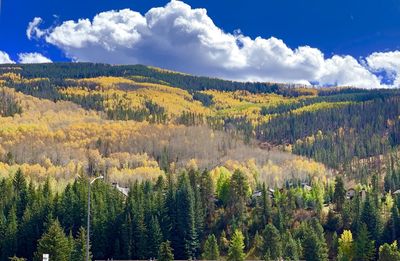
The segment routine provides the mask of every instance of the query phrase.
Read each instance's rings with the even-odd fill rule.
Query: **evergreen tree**
[[[304,224],[302,228],[302,234],[300,238],[302,241],[303,255],[305,260],[310,261],[323,261],[328,260],[328,250],[324,236],[323,230],[321,226],[318,221],[315,219],[310,222],[312,224]]]
[[[74,241],[73,248],[71,256],[71,260],[74,261],[81,261],[86,260],[86,256],[87,254],[86,252],[87,248],[86,244],[87,240],[86,236],[86,231],[82,226],[79,230],[77,235]],[[90,261],[92,256],[90,252],[89,253]]]
[[[292,236],[290,232],[286,232],[288,233],[285,233],[283,243],[283,256],[284,260],[291,260],[295,261],[299,260],[300,253],[300,250],[297,243]]]
[[[375,173],[374,173],[371,178],[371,183],[372,187],[371,194],[375,208],[379,208],[379,195],[380,197],[379,180],[378,175]]]
[[[6,223],[5,227],[3,244],[1,258],[2,256],[2,260],[5,260],[17,254],[18,244],[17,238],[18,228],[16,212],[15,207],[12,207],[8,214]]]
[[[70,260],[72,250],[69,243],[68,239],[63,230],[58,220],[54,220],[51,224],[46,232],[42,236],[39,240],[38,243],[37,251],[35,255],[37,261],[41,260],[43,254],[49,254],[50,260],[55,261],[66,261]]]
[[[170,173],[170,168],[169,153],[167,147],[164,147],[164,148],[161,154],[159,164],[161,169],[165,171],[166,173]]]
[[[21,220],[26,207],[28,202],[28,198],[27,183],[23,173],[21,169],[19,168],[15,174],[13,181],[14,191],[15,189],[16,195],[16,213],[18,221],[20,221]]]
[[[256,233],[254,237],[252,251],[254,256],[259,257],[263,257],[264,249],[263,251],[264,245],[263,237],[256,231]]]
[[[241,222],[243,221],[246,205],[247,196],[249,191],[249,186],[247,178],[243,172],[239,170],[235,170],[231,178],[230,187],[230,192],[229,207],[233,216],[235,216]]]
[[[337,232],[334,232],[332,236],[330,247],[330,257],[337,257],[338,255],[339,241],[338,237]]]
[[[345,189],[343,180],[341,176],[336,176],[335,181],[335,186],[333,198],[333,202],[336,204],[336,208],[340,213],[342,210],[342,208],[345,201],[346,193],[346,189]]]
[[[4,215],[3,210],[0,210],[0,253],[3,253],[4,251],[4,245],[6,237],[6,219]],[[2,256],[4,255],[0,255],[0,258],[4,257]]]
[[[134,257],[140,259],[145,259],[146,257],[147,235],[147,229],[144,222],[144,218],[143,207],[142,203],[137,202],[134,207],[132,215],[133,219],[132,221],[133,225],[133,232],[132,236],[133,246],[133,251]]]
[[[261,217],[263,227],[264,227],[270,222],[272,214],[271,206],[271,202],[269,194],[266,188],[265,182],[264,184],[263,182],[262,191],[262,219]]]
[[[393,205],[391,209],[391,215],[389,219],[387,221],[385,225],[382,233],[381,242],[387,242],[385,243],[392,242],[397,239],[396,238],[397,231],[398,229],[396,224],[398,219],[398,215],[397,206],[395,205]]]
[[[199,187],[200,191],[202,207],[205,213],[204,213],[206,224],[206,228],[210,229],[214,214],[215,210],[214,195],[215,191],[214,187],[214,183],[211,176],[210,172],[206,170],[201,174]]]
[[[327,220],[325,224],[325,228],[328,230],[335,232],[335,231],[339,231],[342,227],[343,226],[342,219],[340,214],[335,214],[333,210],[330,209],[328,213]]]
[[[23,173],[21,169],[19,168],[16,172],[13,181],[14,190],[18,192],[25,190],[27,187],[26,179],[25,178]]]
[[[216,239],[215,235],[211,234],[213,235],[209,235],[204,245],[204,249],[202,257],[206,260],[218,260],[220,255],[219,250],[218,244]]]
[[[173,179],[171,174],[167,172],[167,186],[165,198],[163,199],[163,203],[162,214],[160,224],[165,238],[170,240],[173,247],[179,239],[176,233],[171,232],[177,230],[176,217],[177,212],[176,197],[176,193]]]
[[[373,199],[370,195],[368,195],[365,201],[361,214],[360,218],[360,222],[366,224],[367,226],[367,230],[372,234],[373,238],[375,241],[379,240],[381,235],[381,231],[380,226],[381,228],[380,214],[375,203]]]
[[[274,260],[276,260],[282,257],[282,244],[279,232],[275,226],[271,224],[268,224],[265,228],[263,232],[264,250],[264,251],[269,252],[269,256]]]
[[[133,246],[132,237],[132,232],[133,234],[132,225],[132,221],[130,215],[130,213],[125,213],[125,214],[122,226],[121,224],[120,235],[121,239],[119,245],[120,243],[120,255],[126,259],[130,259],[132,256],[132,244]]]
[[[391,233],[392,235],[392,240],[394,240],[399,237],[400,237],[400,219],[398,207],[397,207],[394,203],[391,210],[391,220],[392,224],[393,224]]]
[[[158,259],[156,260],[161,261],[173,261],[174,259],[173,250],[170,245],[170,242],[168,241],[164,241],[166,242],[161,243],[159,250]]]
[[[374,241],[370,239],[370,237],[367,226],[363,223],[360,226],[355,242],[354,247],[355,251],[354,252],[354,260],[357,261],[365,261],[374,260],[375,258],[375,243]]]
[[[157,256],[158,250],[163,239],[163,237],[160,226],[158,220],[154,215],[151,219],[150,224],[148,231],[148,252],[147,256],[151,258]]]
[[[230,243],[228,253],[228,260],[233,261],[244,261],[245,257],[244,248],[244,237],[241,231],[237,230],[235,230]]]
[[[75,245],[75,241],[73,235],[72,236],[72,231],[70,231],[68,238],[67,236],[70,252],[69,260],[70,259],[71,261],[72,257],[72,254],[74,250]]]
[[[197,255],[198,247],[199,245],[196,232],[195,221],[195,213],[194,209],[195,205],[195,201],[192,189],[189,183],[187,175],[183,174],[180,179],[179,188],[176,193],[176,203],[177,207],[176,222],[176,239],[173,246],[175,253],[175,257],[179,259],[189,258],[193,257]]]
[[[286,226],[285,221],[285,219],[281,210],[280,207],[277,207],[276,210],[276,212],[274,213],[272,222],[275,227],[281,232],[283,232],[284,231]]]
[[[200,174],[196,171],[192,171],[191,180],[190,182],[191,184],[194,197],[194,212],[195,226],[195,230],[197,241],[201,238],[203,238],[205,223],[207,214],[203,202],[201,188],[198,180],[200,180]],[[195,253],[196,256],[200,246],[199,242],[197,242],[196,243],[195,248],[196,254]],[[208,192],[212,193],[211,191]]]

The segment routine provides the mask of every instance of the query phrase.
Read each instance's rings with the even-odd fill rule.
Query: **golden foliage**
[[[109,180],[126,184],[135,180],[154,179],[164,174],[157,161],[164,152],[175,170],[186,167],[198,169],[213,168],[211,174],[215,183],[239,169],[247,176],[253,189],[258,181],[264,181],[270,184],[281,184],[286,177],[302,178],[308,176],[320,177],[330,173],[322,165],[281,151],[265,151],[253,145],[245,145],[242,140],[232,134],[212,130],[205,126],[195,126],[187,127],[170,123],[162,125],[131,121],[113,121],[106,119],[104,113],[86,110],[74,103],[63,101],[55,102],[21,94],[8,89],[20,101],[23,108],[22,113],[11,117],[0,117],[0,163],[0,176],[8,176],[18,168],[22,168],[28,177],[41,182],[48,178],[63,184],[74,180],[77,174],[87,169],[89,160],[96,166],[94,170],[108,175]],[[252,94],[244,91],[227,93],[208,90],[203,93],[212,94],[215,104],[208,108],[194,100],[191,94],[184,90],[165,85],[137,82],[127,79],[115,77],[101,77],[97,78],[75,80],[81,87],[71,87],[61,90],[64,94],[74,96],[85,96],[91,94],[99,94],[107,98],[105,106],[112,109],[116,102],[121,100],[131,106],[138,107],[143,106],[145,100],[150,100],[165,108],[171,118],[178,116],[183,110],[206,115],[247,115],[256,119],[260,117],[259,113],[262,106],[274,106],[278,104],[291,102],[295,99],[273,94]],[[2,74],[1,78],[25,82],[17,73]],[[31,81],[42,81],[47,79],[32,79]]]
[[[96,78],[92,78],[76,80],[69,80],[74,81],[78,84],[85,85],[82,83],[92,83],[97,87],[93,90],[86,87],[76,88],[78,87],[70,87],[61,91],[62,93],[71,97],[76,96],[100,95],[106,98],[105,101],[105,109],[114,109],[116,105],[122,104],[124,107],[131,108],[144,108],[145,101],[150,100],[160,106],[165,108],[170,119],[180,116],[183,111],[206,115],[211,113],[210,109],[206,108],[198,101],[193,100],[193,96],[184,90],[166,85],[138,82],[120,77],[100,77]]]

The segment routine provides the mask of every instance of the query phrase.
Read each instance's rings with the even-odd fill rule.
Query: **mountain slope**
[[[207,126],[212,129],[232,133],[243,138],[248,143],[254,138],[271,145],[281,147],[298,154],[313,158],[343,172],[352,169],[351,165],[354,160],[372,157],[388,153],[400,144],[400,121],[399,90],[370,90],[350,88],[323,88],[319,89],[270,83],[242,83],[204,77],[198,77],[141,65],[123,66],[114,66],[102,64],[70,63],[53,64],[0,66],[0,80],[2,84],[25,94],[56,101],[70,101],[79,105],[85,109],[98,111],[104,117],[110,120],[131,120],[142,122],[191,126]]]

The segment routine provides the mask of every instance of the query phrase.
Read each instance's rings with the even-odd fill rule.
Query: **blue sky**
[[[197,32],[196,39],[204,35],[208,38],[218,38],[215,42],[207,40],[206,46],[202,43],[194,43],[192,37],[193,29],[185,35],[175,33],[164,35],[171,32],[169,25],[163,26],[162,42],[171,42],[180,37],[176,51],[188,54],[176,54],[174,49],[157,48],[147,41],[157,41],[154,37],[143,43],[131,38],[135,45],[128,41],[120,42],[121,37],[108,42],[111,27],[107,27],[106,33],[100,36],[98,31],[92,37],[98,37],[97,41],[106,41],[102,46],[84,43],[79,48],[64,40],[74,34],[75,27],[68,32],[66,27],[61,27],[65,21],[71,20],[78,24],[78,19],[86,17],[90,21],[99,13],[128,8],[144,16],[152,7],[165,7],[170,1],[132,0],[92,0],[80,1],[38,0],[34,1],[20,0],[2,0],[0,19],[0,51],[7,53],[13,61],[21,61],[20,53],[38,53],[54,61],[86,61],[120,63],[132,63],[137,62],[200,74],[242,80],[263,80],[304,83],[317,81],[323,85],[347,84],[379,86],[377,82],[395,84],[400,66],[398,50],[400,50],[400,0],[384,0],[380,1],[364,0],[323,0],[251,0],[247,1],[227,0],[183,1],[193,10],[203,8],[207,10],[206,16],[211,19],[216,28],[221,29],[228,37],[233,36],[238,43],[244,37],[254,41],[256,37],[267,40],[273,37],[283,42],[284,46],[279,46],[277,57],[282,63],[274,64],[274,57],[269,56],[262,60],[263,55],[271,55],[269,46],[278,44],[270,41],[250,48],[244,55],[246,47],[233,54],[214,49],[225,48],[230,40],[223,36],[221,40],[213,32],[209,33],[208,27]],[[300,46],[309,46],[323,54],[323,61],[311,61],[316,54],[309,55],[309,50],[296,52]],[[33,33],[29,40],[26,33],[28,25],[35,17],[40,17],[42,22],[35,27],[39,33]],[[339,70],[352,70],[357,75],[346,75]],[[132,17],[132,13],[117,13],[118,17]],[[189,48],[203,50],[195,53],[191,59]],[[54,34],[57,27],[63,31],[64,35]],[[291,54],[281,54],[290,50],[295,52],[296,58]],[[323,67],[317,75],[309,72]],[[379,75],[388,75],[388,79],[379,79]],[[212,58],[207,60],[202,56],[211,54]],[[221,42],[225,42],[222,47],[213,48]],[[350,55],[354,60],[344,59],[345,55]],[[348,80],[355,77],[360,77],[358,81]],[[139,53],[135,51],[139,46],[143,46]],[[365,59],[375,52],[370,61]],[[203,23],[204,19],[200,17],[197,22]],[[184,19],[195,19],[190,15]],[[231,65],[243,63],[240,67]],[[344,68],[348,63],[353,66]],[[124,54],[131,59],[121,57]],[[254,45],[251,41],[246,46]],[[363,68],[370,73],[362,72]],[[133,48],[125,48],[126,44]],[[119,55],[121,59],[113,59]],[[336,55],[337,59],[329,59]],[[140,31],[142,39],[144,33]],[[369,78],[367,82],[362,78]],[[159,32],[150,32],[154,35]],[[142,53],[151,53],[146,56]],[[191,64],[186,64],[189,59]]]

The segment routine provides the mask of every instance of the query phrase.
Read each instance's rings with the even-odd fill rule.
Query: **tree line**
[[[377,175],[373,175],[368,184],[357,187],[350,200],[347,195],[343,179],[339,175],[333,183],[313,180],[307,186],[301,180],[288,180],[283,187],[271,189],[260,183],[252,192],[247,176],[237,169],[230,177],[222,176],[214,183],[210,172],[190,169],[177,173],[170,173],[165,178],[161,176],[156,182],[144,181],[131,184],[129,195],[125,197],[111,185],[100,180],[92,185],[91,241],[90,254],[95,259],[142,259],[157,258],[161,260],[186,259],[214,259],[243,260],[247,258],[270,260],[284,259],[293,260],[329,260],[399,260],[400,253],[396,242],[400,239],[399,221],[400,198],[384,192]],[[38,261],[43,253],[49,253],[52,260],[83,260],[86,252],[86,227],[88,178],[83,174],[62,191],[56,191],[48,182],[37,184],[26,180],[22,171],[18,170],[12,177],[0,181],[0,188],[3,193],[0,199],[0,245],[1,261],[12,257]]]

